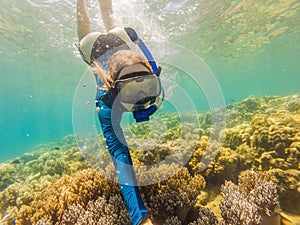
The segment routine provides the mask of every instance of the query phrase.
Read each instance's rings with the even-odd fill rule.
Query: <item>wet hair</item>
[[[153,72],[151,66],[145,56],[140,53],[128,50],[120,50],[113,54],[110,58],[108,62],[108,71],[106,72],[99,63],[95,62],[94,63],[94,67],[93,65],[92,70],[95,74],[99,74],[99,75],[101,79],[104,84],[104,88],[110,89],[112,85],[119,77],[118,77],[121,70],[128,66],[139,63],[143,64],[146,68],[148,68],[150,72]]]

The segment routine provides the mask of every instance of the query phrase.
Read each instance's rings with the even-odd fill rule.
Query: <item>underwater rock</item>
[[[224,185],[223,184],[221,188],[221,192],[223,199],[220,204],[221,213],[223,220],[220,224],[227,225],[225,224],[236,225],[244,225],[249,224],[253,225],[260,224],[264,217],[265,216],[271,217],[275,213],[274,211],[278,203],[278,196],[276,186],[271,177],[268,173],[264,172],[256,172],[247,170],[240,175],[238,181],[238,185],[236,185],[230,181],[226,181]]]

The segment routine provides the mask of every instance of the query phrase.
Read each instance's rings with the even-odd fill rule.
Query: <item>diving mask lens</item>
[[[116,81],[115,85],[118,91],[118,94],[121,102],[125,103],[134,104],[144,104],[154,98],[160,95],[161,91],[161,85],[160,80],[157,76],[153,75],[143,75],[145,76],[140,76]]]

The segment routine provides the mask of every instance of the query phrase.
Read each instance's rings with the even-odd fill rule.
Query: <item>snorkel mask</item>
[[[152,74],[153,75],[147,75],[142,73],[138,73],[135,77],[128,78],[117,80],[115,83],[115,87],[119,96],[121,103],[139,105],[143,105],[155,98],[159,96],[161,92],[161,83],[159,77],[156,76]]]
[[[160,73],[154,74],[147,69],[144,65],[140,64],[134,64],[124,71],[121,71],[119,76],[120,78],[114,82],[114,88],[120,102],[128,111],[132,111],[135,118],[137,122],[141,122],[149,120],[149,116],[153,114],[160,106],[163,100],[164,96],[163,90],[159,76]],[[133,72],[127,73],[127,71],[140,71],[138,72]],[[160,70],[157,71],[160,72]]]

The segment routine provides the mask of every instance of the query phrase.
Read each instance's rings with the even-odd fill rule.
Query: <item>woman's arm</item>
[[[107,33],[112,29],[116,27],[123,27],[123,23],[119,20],[113,15],[112,1],[110,0],[98,0],[100,8],[100,10],[103,22]]]
[[[87,13],[85,4],[84,0],[77,0],[77,33],[79,41],[83,39],[86,35],[90,33],[90,23],[89,18]]]

